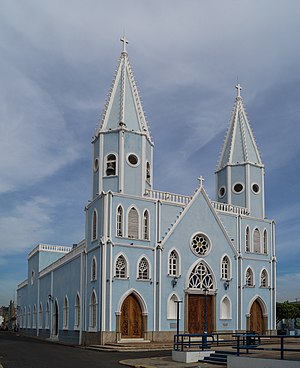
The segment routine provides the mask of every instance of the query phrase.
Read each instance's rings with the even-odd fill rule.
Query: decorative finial
[[[237,97],[241,98],[239,97],[241,97],[241,92],[242,88],[240,84],[241,83],[236,83],[238,84],[234,87],[237,89]]]
[[[199,183],[199,187],[202,188],[203,187],[204,177],[203,179],[202,174],[198,179]]]
[[[128,45],[128,41],[125,35],[123,35],[123,36],[120,40],[122,43],[123,41],[123,49],[122,53],[127,53],[126,46],[127,43]]]

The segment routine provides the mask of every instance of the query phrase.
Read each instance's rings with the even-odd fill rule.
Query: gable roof
[[[161,243],[161,247],[165,246],[164,245],[175,230],[178,225],[187,214],[189,210],[193,205],[196,201],[199,196],[202,195],[213,216],[218,224],[234,253],[235,254],[237,255],[237,250],[234,246],[223,224],[215,210],[212,205],[211,202],[206,193],[203,186],[201,184],[194,194],[192,199],[191,200],[186,206],[179,216],[174,225],[163,239]]]
[[[241,87],[238,83],[237,87],[238,93],[235,102],[231,119],[224,144],[216,172],[228,165],[233,165],[245,163],[251,163],[256,165],[263,166],[259,151],[255,141],[254,137],[245,109],[242,98],[240,94]]]
[[[103,114],[96,132],[96,136],[101,132],[109,130],[113,130],[122,128],[130,131],[139,132],[145,134],[151,143],[152,141],[148,127],[136,84],[125,46],[124,47],[119,62],[108,97]],[[124,44],[128,43],[126,39],[121,39]]]

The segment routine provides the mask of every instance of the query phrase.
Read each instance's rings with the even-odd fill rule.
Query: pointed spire
[[[145,115],[143,110],[142,105],[131,66],[129,62],[128,54],[126,46],[128,43],[127,37],[123,36],[120,40],[123,44],[120,60],[113,81],[111,89],[106,102],[103,114],[96,132],[96,136],[101,132],[109,130],[125,129],[146,134],[150,142],[152,142]]]
[[[263,166],[263,163],[261,159],[247,115],[243,104],[243,100],[241,94],[242,87],[238,82],[236,86],[237,92],[237,96],[235,102],[231,119],[217,169],[217,172],[228,165],[247,163]]]

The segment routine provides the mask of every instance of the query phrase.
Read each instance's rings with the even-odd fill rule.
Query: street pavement
[[[115,368],[126,367],[118,362],[121,361],[131,359],[145,358],[167,356],[169,352],[163,351],[139,352],[105,352],[93,351],[78,347],[74,347],[56,344],[40,340],[16,335],[0,331],[0,364],[5,368]]]

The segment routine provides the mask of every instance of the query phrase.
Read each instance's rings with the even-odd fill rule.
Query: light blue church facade
[[[276,284],[275,223],[265,217],[264,180],[264,167],[245,110],[239,84],[226,138],[216,171],[216,201],[209,200],[203,186],[203,179],[199,177],[199,186],[192,196],[164,192],[153,189],[153,145],[124,42],[124,46],[101,121],[92,142],[92,196],[85,208],[86,218],[85,239],[71,247],[57,245],[39,244],[28,254],[28,279],[18,285],[18,321],[21,331],[27,334],[74,344],[103,344],[109,342],[119,342],[125,339],[159,341],[171,340],[176,332],[176,302],[180,300],[180,331],[195,333],[204,331],[204,303],[206,307],[208,331],[228,331],[251,330],[267,333],[275,329]]]

